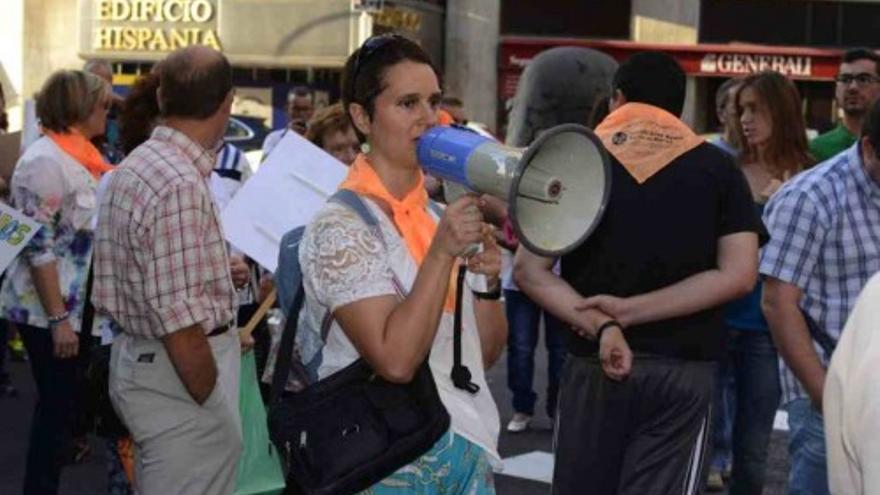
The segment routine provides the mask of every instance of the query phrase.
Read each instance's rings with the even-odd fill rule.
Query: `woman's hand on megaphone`
[[[502,265],[502,259],[501,252],[495,237],[495,228],[491,225],[483,223],[482,238],[483,250],[468,259],[468,268],[471,272],[487,276],[487,283],[489,288],[497,288]]]
[[[460,256],[469,250],[472,245],[483,241],[483,217],[479,209],[480,199],[473,195],[464,195],[448,206],[438,226],[431,248],[435,253],[454,258]]]

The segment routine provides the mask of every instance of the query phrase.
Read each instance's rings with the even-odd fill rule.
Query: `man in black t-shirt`
[[[717,362],[723,355],[725,331],[720,305],[748,293],[756,282],[759,236],[764,227],[755,213],[746,179],[728,155],[698,137],[678,119],[685,97],[685,74],[673,59],[660,53],[640,53],[621,65],[613,80],[612,112],[595,131],[612,157],[612,182],[609,202],[598,228],[585,243],[561,259],[561,277],[552,274],[553,261],[519,248],[515,264],[515,280],[532,299],[572,327],[560,392],[553,494],[635,494],[698,493],[702,483]]]

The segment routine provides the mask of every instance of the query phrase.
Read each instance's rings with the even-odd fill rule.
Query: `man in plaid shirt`
[[[231,494],[234,488],[236,467],[242,444],[238,404],[239,343],[237,332],[229,331],[237,302],[228,255],[208,181],[229,118],[233,96],[231,67],[223,55],[206,47],[190,47],[173,53],[160,63],[159,107],[161,120],[149,139],[133,151],[113,174],[101,202],[97,229],[93,302],[100,312],[110,316],[123,329],[113,342],[110,373],[110,396],[131,433],[138,449],[137,486],[141,495],[198,494]]]
[[[821,410],[826,370],[836,343],[858,295],[869,278],[880,269],[880,120],[880,101],[872,106],[859,139],[851,148],[791,180],[768,202],[764,216],[772,240],[763,249],[759,271],[765,277],[762,307],[781,357],[781,381],[784,405],[789,413],[791,465],[789,488],[791,494],[828,494],[829,490],[825,456],[825,440]]]

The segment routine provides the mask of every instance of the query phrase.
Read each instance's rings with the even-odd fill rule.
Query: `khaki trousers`
[[[234,489],[237,464],[242,448],[242,438],[238,403],[240,358],[240,345],[236,331],[208,338],[218,369],[218,382],[208,399],[200,406],[194,401],[179,378],[161,341],[122,334],[114,340],[111,358],[109,385],[111,399],[118,413],[131,432],[136,448],[136,484],[139,495],[231,495]]]

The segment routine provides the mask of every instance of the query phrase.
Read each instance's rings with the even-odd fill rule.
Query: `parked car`
[[[264,119],[253,116],[233,115],[230,119],[224,137],[225,141],[235,145],[245,152],[260,150],[266,135],[271,131],[265,124]]]

